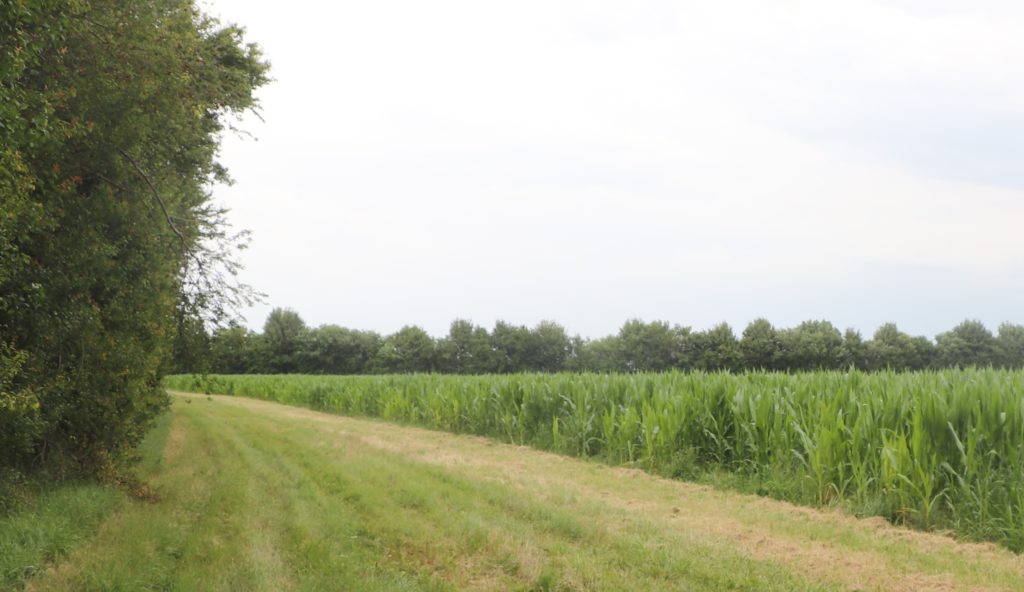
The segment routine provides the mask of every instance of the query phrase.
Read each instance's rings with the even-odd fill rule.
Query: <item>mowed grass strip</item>
[[[685,484],[482,439],[340,417],[255,400],[177,395],[164,454],[149,479],[162,498],[158,503],[129,502],[102,523],[96,535],[60,563],[29,582],[32,590],[977,590],[1024,590],[1024,570],[1018,556],[990,546],[962,546],[942,537],[898,531],[887,526]]]
[[[47,566],[61,560],[78,545],[92,537],[103,520],[129,502],[124,493],[112,487],[88,482],[66,483],[44,483],[36,483],[37,488],[44,489],[22,508],[0,517],[0,590],[20,589],[29,578],[45,570]],[[169,431],[172,416],[166,415],[158,420],[156,425],[138,449],[142,460],[138,468],[142,476],[149,476],[159,469]]]
[[[477,590],[646,589],[719,590],[723,589],[820,590],[768,562],[753,561],[717,541],[694,539],[682,545],[652,540],[641,529],[600,519],[604,505],[555,503],[542,490],[528,496],[488,479],[477,479],[324,430],[315,422],[266,409],[253,409],[201,397],[178,398],[162,468],[150,481],[162,498],[158,504],[132,504],[104,523],[96,537],[73,553],[69,560],[31,582],[32,590]]]

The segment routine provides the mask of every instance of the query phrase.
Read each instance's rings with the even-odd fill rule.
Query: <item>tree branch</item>
[[[192,255],[192,250],[189,245],[187,240],[175,225],[164,201],[160,195],[155,185],[150,178],[141,167],[125,150],[118,148],[119,154],[123,157],[133,166],[140,177],[144,180],[151,191],[153,196],[159,205],[162,211],[168,225],[180,241],[187,254]]]

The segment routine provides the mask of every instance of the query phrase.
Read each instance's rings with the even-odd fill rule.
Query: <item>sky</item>
[[[241,279],[267,294],[266,303],[242,312],[257,331],[272,307],[292,307],[312,326],[329,323],[387,334],[412,323],[440,336],[457,317],[490,327],[497,319],[530,326],[551,319],[588,338],[613,334],[626,319],[663,320],[700,329],[725,321],[739,334],[749,321],[764,316],[780,328],[819,318],[869,334],[888,321],[913,334],[933,336],[970,317],[994,329],[1003,321],[1024,323],[1024,7],[1020,2],[911,0],[797,1],[520,0],[516,2],[374,0],[369,2],[205,0],[206,12],[247,28],[247,40],[260,44],[271,62],[274,82],[260,91],[261,119],[249,116],[241,124],[255,138],[227,135],[220,156],[236,183],[212,190],[236,227],[254,233]]]

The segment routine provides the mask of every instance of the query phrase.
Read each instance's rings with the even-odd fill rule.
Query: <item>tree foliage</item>
[[[806,321],[794,328],[785,330],[780,333],[780,358],[782,368],[792,371],[825,369],[842,367],[845,362],[842,333],[829,322],[823,321]]]
[[[210,205],[209,186],[228,177],[215,158],[219,137],[235,114],[255,106],[254,89],[266,81],[267,66],[255,46],[243,44],[241,30],[206,18],[187,0],[166,0],[127,3],[114,0],[21,0],[0,4],[0,410],[0,462],[11,467],[54,463],[96,471],[140,439],[150,419],[167,403],[158,383],[174,348],[180,356],[196,345],[174,342],[183,315],[217,317],[247,293],[230,279],[236,267],[226,247],[233,243],[223,224],[223,212]]]
[[[972,320],[966,320],[951,330],[936,336],[936,344],[937,356],[943,365],[952,367],[983,366],[990,365],[998,362],[997,347],[997,342],[993,335],[980,321]]]
[[[1007,323],[1003,323],[998,330],[997,341],[996,345],[998,361],[997,365],[1009,368],[1020,368],[1024,367],[1024,326]]]
[[[399,331],[385,339],[376,357],[377,366],[380,371],[392,373],[405,373],[430,372],[435,369],[437,350],[435,341],[422,328],[415,326],[405,326]]]
[[[446,336],[435,339],[420,327],[408,326],[389,336],[328,325],[309,329],[296,313],[275,308],[268,319],[262,335],[234,326],[213,332],[208,343],[199,337],[192,341],[210,352],[212,373],[256,373],[359,374],[429,372],[463,374],[538,372],[582,372],[739,371],[758,370],[795,372],[816,369],[884,371],[911,371],[955,366],[990,365],[1011,368],[1024,368],[1024,326],[1003,323],[996,338],[976,322],[968,322],[940,336],[940,346],[925,337],[906,334],[891,323],[881,326],[868,341],[852,328],[842,333],[827,321],[808,321],[789,329],[776,329],[766,318],[750,322],[739,339],[726,322],[702,331],[661,321],[647,322],[635,318],[625,322],[616,334],[592,340],[569,334],[561,325],[545,320],[532,328],[498,321],[491,331],[464,318],[453,321]],[[279,324],[288,317],[290,348],[272,345],[282,341]]]
[[[866,350],[868,368],[874,370],[888,369],[901,370],[921,370],[929,367],[933,358],[934,348],[930,341],[914,337],[900,331],[894,323],[888,323],[877,329]]]
[[[723,370],[737,370],[741,367],[742,355],[738,342],[730,326],[723,322],[704,332],[695,334],[693,338],[696,343],[695,351],[697,352],[694,367],[700,370],[710,371]]]
[[[625,322],[619,331],[617,339],[619,364],[630,371],[663,371],[672,368],[676,344],[671,327],[667,322],[657,321],[647,323],[638,319],[632,319]]]
[[[760,318],[751,322],[743,332],[739,346],[744,367],[767,370],[777,369],[779,365],[780,343],[778,333],[772,324],[764,318]]]

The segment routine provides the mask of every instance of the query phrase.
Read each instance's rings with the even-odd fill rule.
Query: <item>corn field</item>
[[[165,378],[165,387],[178,390],[246,396],[348,415],[374,417],[448,431],[495,437],[512,443],[643,468],[671,476],[698,479],[717,478],[766,495],[813,505],[843,505],[860,514],[877,515],[925,529],[951,529],[968,538],[995,541],[1017,551],[1024,550],[1024,372],[981,369],[909,373],[813,372],[790,375],[781,373],[535,374],[477,376],[425,375],[357,376],[260,375],[181,375]]]

